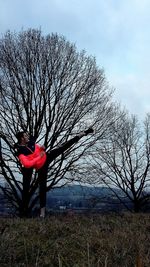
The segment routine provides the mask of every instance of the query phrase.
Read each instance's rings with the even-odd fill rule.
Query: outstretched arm
[[[48,151],[48,160],[51,161],[53,160],[69,148],[76,143],[84,136],[88,135],[89,133],[93,133],[93,129],[91,128],[89,128],[89,129],[83,132],[82,132],[76,136],[65,143],[64,143],[59,147],[50,151],[49,153]]]

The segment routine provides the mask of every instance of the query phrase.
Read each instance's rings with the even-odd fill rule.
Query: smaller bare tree
[[[149,192],[150,184],[150,119],[150,115],[147,115],[142,128],[135,116],[131,116],[131,117],[126,114],[122,115],[112,126],[112,130],[113,134],[110,137],[108,142],[107,142],[101,147],[97,144],[95,147],[95,151],[92,155],[92,160],[90,159],[92,166],[92,175],[94,182],[98,184],[101,183],[106,185],[110,188],[115,192],[115,188],[120,189],[133,205],[134,212],[140,212],[149,201],[150,197],[150,190]],[[121,200],[119,195],[116,196]]]

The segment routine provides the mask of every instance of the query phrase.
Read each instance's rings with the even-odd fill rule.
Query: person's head
[[[29,141],[29,136],[27,132],[21,131],[17,133],[16,137],[18,141],[18,144],[27,144]]]

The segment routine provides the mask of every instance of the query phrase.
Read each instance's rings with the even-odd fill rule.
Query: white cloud
[[[79,49],[85,49],[87,53],[95,56],[100,67],[104,67],[106,74],[111,85],[117,88],[115,95],[131,112],[139,114],[141,116],[150,109],[148,101],[150,100],[149,87],[150,83],[149,78],[150,52],[149,46],[150,40],[150,15],[149,17],[150,4],[150,0],[123,0],[119,1],[115,0],[56,0],[28,0],[24,1],[16,0],[0,0],[1,4],[0,15],[0,32],[4,33],[7,29],[20,31],[22,27],[25,29],[31,27],[37,28],[41,27],[43,33],[47,33],[56,32],[65,36],[70,41],[75,43]]]
[[[113,84],[116,89],[115,94],[115,98],[119,103],[121,99],[121,104],[127,108],[129,109],[130,113],[138,115],[141,119],[144,118],[145,114],[149,112],[150,112],[150,100],[149,102],[150,96],[150,79],[146,76],[137,77],[136,75],[129,75],[119,76],[111,75],[113,76],[109,77],[111,82],[109,83]]]

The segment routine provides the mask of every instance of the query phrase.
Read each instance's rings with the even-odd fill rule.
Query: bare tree
[[[22,191],[23,189],[21,167],[15,154],[14,147],[16,140],[16,133],[21,130],[27,131],[39,142],[43,144],[49,150],[50,150],[60,145],[74,135],[90,126],[94,127],[96,131],[94,137],[83,138],[80,142],[69,149],[50,164],[48,172],[47,183],[47,191],[59,184],[62,185],[75,179],[74,170],[78,170],[79,159],[84,157],[92,145],[100,138],[104,138],[106,132],[114,120],[115,109],[112,107],[111,98],[112,93],[107,84],[103,70],[98,68],[94,58],[87,56],[85,52],[77,52],[75,45],[70,43],[62,36],[55,34],[44,36],[43,37],[40,30],[31,29],[17,34],[8,31],[0,41],[0,122],[1,120],[0,136],[2,140],[2,151],[1,172],[2,178],[9,186],[4,188],[2,181],[0,185],[5,194],[18,210],[24,205],[22,198]],[[33,172],[29,190],[28,201],[28,209],[32,210],[36,203],[38,198],[37,191],[38,186],[37,177],[37,173]]]
[[[96,143],[96,149],[92,159],[90,162],[92,162],[92,169],[93,181],[96,183],[101,183],[107,185],[115,194],[115,188],[119,188],[125,197],[133,204],[133,208],[135,212],[139,212],[149,202],[150,196],[150,129],[150,115],[147,115],[143,125],[139,124],[138,119],[134,116],[130,116],[122,113],[119,121],[118,119],[114,125],[113,123],[112,131],[114,132],[110,137],[109,141],[107,142],[101,147]],[[117,192],[117,196],[121,202],[123,199]],[[129,208],[128,204],[125,206]]]

